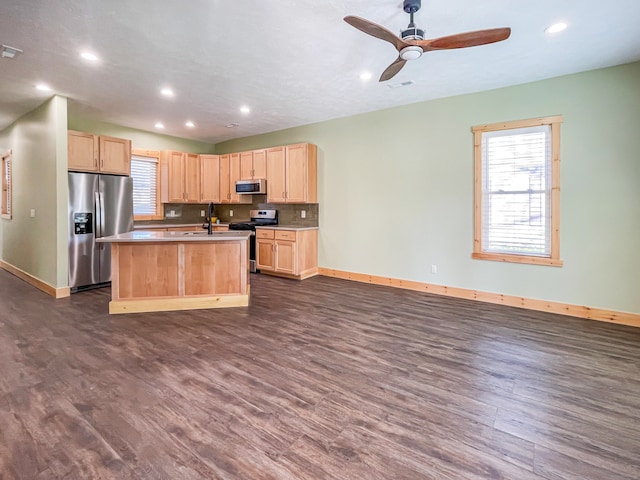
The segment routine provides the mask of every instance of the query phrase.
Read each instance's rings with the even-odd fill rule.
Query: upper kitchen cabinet
[[[272,148],[267,150],[267,203],[317,203],[317,149],[316,145],[305,143]]]
[[[200,159],[198,155],[194,154],[175,151],[162,151],[161,158],[162,202],[167,203],[199,203],[201,200],[201,178]]]
[[[239,153],[220,155],[219,160],[220,197],[220,203],[229,203],[233,204],[244,203],[251,203],[252,199],[250,195],[239,195],[235,193],[235,185],[236,181],[241,179],[241,165]]]
[[[246,152],[240,152],[240,175],[241,179],[265,179],[267,174],[266,157],[266,149],[257,150]]]
[[[99,136],[91,133],[69,130],[68,135],[68,169],[73,171],[96,172],[130,176],[131,146],[130,140],[106,136]]]
[[[217,155],[200,155],[201,183],[201,202],[207,202],[220,203],[220,157]]]

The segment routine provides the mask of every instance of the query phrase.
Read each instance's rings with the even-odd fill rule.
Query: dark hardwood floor
[[[5,479],[496,479],[640,479],[640,329],[320,277],[299,282],[258,275],[253,276],[250,308],[108,316],[109,289],[94,290],[56,301],[0,269],[0,478]]]

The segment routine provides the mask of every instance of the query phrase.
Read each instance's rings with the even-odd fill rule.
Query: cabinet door
[[[240,179],[253,179],[253,152],[240,152]]]
[[[266,159],[267,157],[267,203],[282,203],[286,202],[286,180],[285,153],[284,147],[279,147],[275,148],[267,149]]]
[[[220,203],[220,163],[219,156],[215,155],[200,155],[201,175],[201,201],[208,202]]]
[[[184,161],[185,171],[184,175],[185,179],[185,189],[186,197],[185,201],[191,203],[198,203],[201,199],[200,191],[201,181],[199,156],[196,154],[186,153]]]
[[[266,150],[265,149],[261,150],[257,150],[253,151],[253,178],[260,179],[266,179],[267,173]]]
[[[240,160],[240,154],[236,153],[230,155],[230,163],[229,170],[230,174],[229,179],[230,203],[252,203],[252,195],[239,195],[235,193],[235,184],[237,180],[240,180],[241,171]]]
[[[68,170],[88,171],[93,172],[98,171],[99,142],[97,136],[89,133],[70,130],[68,132]]]
[[[303,203],[307,201],[307,151],[306,144],[301,144],[297,145],[291,145],[286,147],[286,182],[287,202],[294,203]]]
[[[296,265],[297,261],[296,254],[296,243],[289,241],[282,241],[278,240],[276,243],[276,253],[275,257],[276,261],[275,267],[275,271],[285,273],[296,274]]]
[[[230,155],[222,155],[219,159],[219,167],[220,203],[230,203],[231,199],[230,182],[229,184],[230,176],[230,170],[231,166],[230,161]]]
[[[273,271],[275,268],[275,261],[274,248],[275,242],[272,240],[256,239],[256,268],[260,270],[266,270]]]
[[[181,203],[185,201],[184,176],[184,157],[182,152],[171,151],[167,152],[168,158],[168,203]]]
[[[131,141],[129,140],[105,136],[99,136],[100,167],[100,171],[104,173],[118,174],[130,176],[131,147]]]

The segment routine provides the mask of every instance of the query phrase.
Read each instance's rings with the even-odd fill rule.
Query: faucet
[[[214,211],[214,206],[213,202],[210,202],[208,206],[208,235],[212,235],[213,230],[212,229],[212,218]]]

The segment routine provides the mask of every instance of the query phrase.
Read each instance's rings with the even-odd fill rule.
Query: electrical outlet
[[[36,216],[36,210],[34,209],[30,209],[30,217],[33,218]]]
[[[201,217],[204,217],[205,215],[205,210],[201,210],[200,213]]]
[[[230,210],[229,212],[229,216],[232,217],[233,217],[234,213],[233,210]]]
[[[437,274],[437,265],[433,264],[431,266],[431,273],[433,274]]]
[[[302,219],[306,218],[306,212],[307,211],[303,210],[301,212],[301,218],[304,218]]]

